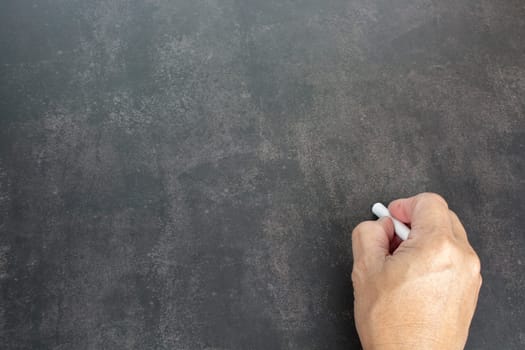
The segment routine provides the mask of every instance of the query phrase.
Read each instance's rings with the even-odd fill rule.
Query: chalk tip
[[[381,207],[379,208],[386,207],[380,202],[375,202],[377,203],[373,203],[370,207],[370,209],[373,213],[374,210],[374,207]]]

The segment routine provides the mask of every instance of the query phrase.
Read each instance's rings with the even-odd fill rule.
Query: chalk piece
[[[383,204],[379,203],[375,203],[370,210],[374,213],[373,214],[380,218],[383,217],[390,217],[393,221],[395,232],[402,240],[406,240],[410,234],[410,230],[405,224],[394,218],[392,216],[387,208]]]

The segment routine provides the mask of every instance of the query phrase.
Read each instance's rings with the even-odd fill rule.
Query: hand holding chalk
[[[475,309],[481,284],[480,261],[467,239],[467,233],[457,216],[449,208],[443,197],[432,193],[423,193],[413,197],[394,200],[388,208],[378,202],[370,209],[379,217],[394,216],[398,219],[372,221],[368,220],[357,225],[352,232],[352,247],[353,261],[352,278],[354,297],[354,319],[363,349],[397,350],[402,349],[463,349],[467,340],[469,328]],[[398,245],[396,234],[402,239],[411,238]],[[411,224],[410,230],[398,220]]]
[[[387,208],[383,204],[379,203],[375,203],[371,209],[374,215],[375,215],[379,218],[386,217],[390,217],[393,221],[395,232],[402,240],[406,240],[410,234],[410,230],[405,224],[394,218],[392,216]]]

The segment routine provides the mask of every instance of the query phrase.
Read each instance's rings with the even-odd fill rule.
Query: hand
[[[437,194],[424,193],[410,198],[395,200],[388,206],[392,216],[412,226],[408,240],[396,244],[393,224],[390,218],[383,218],[377,221],[367,221],[357,225],[352,234],[352,247],[354,262],[352,274],[355,300],[354,307],[356,326],[364,350],[387,349],[463,349],[467,339],[469,327],[476,307],[479,290],[481,286],[480,261],[467,239],[466,232],[455,213],[448,209],[446,201]]]

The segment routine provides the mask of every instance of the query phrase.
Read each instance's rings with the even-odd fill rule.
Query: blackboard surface
[[[369,204],[425,191],[441,192],[466,224],[471,242],[481,257],[484,282],[467,349],[525,349],[525,236],[524,232],[525,98],[525,7],[522,1],[458,0],[325,0],[174,0],[5,0],[0,3],[0,337],[1,349],[360,349],[353,322],[349,230],[360,221],[369,218]]]

